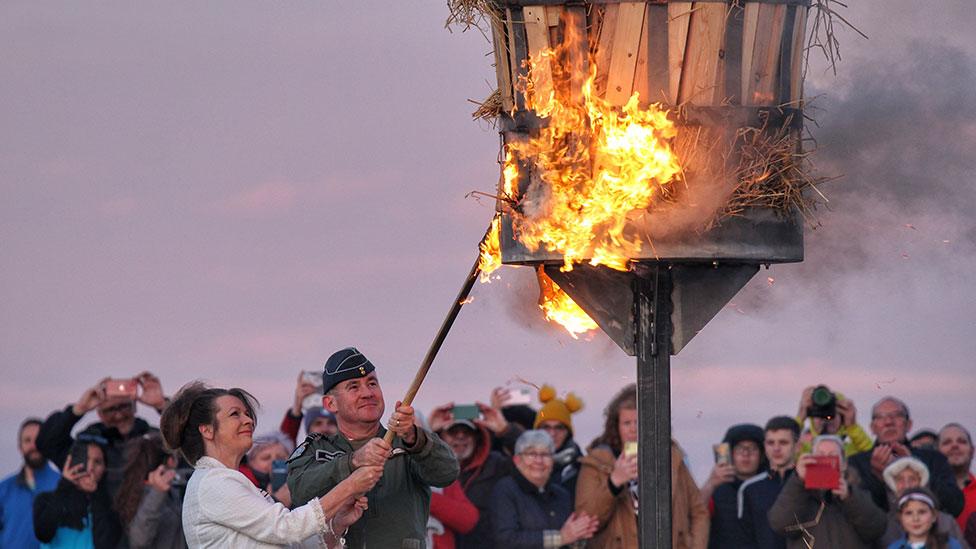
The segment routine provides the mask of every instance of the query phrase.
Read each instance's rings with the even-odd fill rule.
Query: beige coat
[[[633,548],[638,547],[637,517],[627,489],[623,489],[615,497],[609,488],[608,481],[616,458],[608,447],[597,447],[580,460],[581,468],[577,485],[576,510],[596,516],[600,523],[600,528],[586,547],[614,549]],[[708,543],[709,521],[707,508],[701,499],[697,486],[683,462],[683,457],[676,445],[672,444],[672,527],[673,547],[680,549],[705,549]]]

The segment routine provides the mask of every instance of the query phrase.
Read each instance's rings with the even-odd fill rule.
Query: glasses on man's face
[[[566,426],[562,424],[552,424],[550,425],[540,425],[540,429],[547,431],[551,431],[560,432],[568,430]]]
[[[873,415],[872,418],[873,421],[885,421],[890,420],[894,421],[905,418],[905,414],[901,412],[892,412],[890,413],[881,413]]]
[[[132,403],[121,403],[112,406],[101,409],[100,412],[107,415],[117,414],[121,414],[130,411],[132,407]]]
[[[548,452],[523,452],[519,455],[526,459],[531,459],[543,461],[550,460],[553,458],[553,454]]]
[[[738,445],[733,449],[733,453],[738,454],[744,455],[759,454],[759,448],[755,446],[749,445]]]

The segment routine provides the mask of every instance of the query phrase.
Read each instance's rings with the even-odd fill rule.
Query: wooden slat
[[[751,92],[751,105],[769,106],[775,104],[775,96],[777,69],[783,25],[786,11],[786,5],[761,4],[752,64],[753,86]]]
[[[602,17],[600,21],[599,35],[596,40],[596,52],[594,56],[597,71],[594,85],[596,94],[600,97],[605,97],[608,77],[613,48],[613,40],[618,12],[619,4],[607,4],[604,8]]]
[[[511,112],[513,109],[513,94],[511,77],[512,73],[509,63],[508,45],[502,22],[497,23],[492,23],[492,29],[496,75],[501,98],[503,112]]]
[[[741,100],[743,105],[752,104],[752,97],[753,77],[752,70],[754,51],[758,26],[759,12],[761,4],[754,2],[745,3],[744,14],[744,20],[742,54],[741,59],[742,81]]]
[[[546,6],[547,26],[552,27],[557,27],[559,24],[560,17],[562,10],[562,6]]]
[[[693,10],[687,43],[685,60],[678,99],[679,103],[688,103],[696,105],[713,105],[717,103],[716,97],[721,95],[719,83],[719,57],[723,42],[727,9],[725,3],[705,2],[695,2]]]
[[[652,100],[649,82],[648,49],[647,42],[649,38],[649,6],[645,6],[645,13],[642,25],[635,68],[633,87],[633,91],[639,93],[639,98],[641,106],[647,106]],[[655,99],[660,101],[660,97]]]
[[[566,59],[570,76],[570,99],[575,103],[582,103],[582,87],[585,79],[589,77],[588,66],[588,59],[589,49],[586,30],[586,12],[584,7],[575,5],[566,7],[563,13],[564,22],[563,29],[564,43],[567,44]]]
[[[633,90],[635,70],[640,42],[640,37],[646,11],[644,2],[621,2],[613,41],[613,53],[610,63],[607,84],[606,100],[613,105],[623,106],[631,95]]]
[[[792,74],[790,75],[791,83],[791,89],[790,100],[795,106],[799,107],[803,97],[802,65],[804,60],[804,49],[806,45],[806,38],[805,33],[807,16],[809,9],[798,7],[793,32],[793,47]]]
[[[546,11],[547,23],[549,31],[549,42],[552,48],[553,47],[561,42],[559,28],[559,24],[562,12],[562,6],[545,6]]]
[[[681,80],[688,33],[691,17],[692,2],[670,2],[668,6],[669,18],[668,39],[669,59],[669,102],[676,105]]]
[[[531,76],[534,83],[534,100],[536,105],[546,103],[553,89],[551,57],[539,55],[544,51],[550,49],[548,23],[545,6],[527,6],[523,8],[529,57],[534,64]]]

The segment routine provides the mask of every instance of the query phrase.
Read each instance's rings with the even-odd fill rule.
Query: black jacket
[[[100,439],[99,444],[105,452],[106,471],[104,480],[109,496],[113,498],[122,480],[124,465],[124,446],[128,440],[139,437],[147,433],[159,431],[140,418],[136,418],[133,428],[125,437],[115,428],[111,428],[100,422],[94,423],[85,428],[78,436],[85,435]],[[62,470],[73,442],[71,431],[82,417],[75,415],[70,404],[65,409],[54,412],[44,421],[38,433],[36,445],[42,455],[57,465]]]
[[[96,549],[111,549],[117,546],[122,536],[122,529],[116,514],[111,510],[111,501],[106,492],[104,483],[93,494],[87,494],[65,479],[61,479],[55,491],[38,494],[33,503],[33,518],[35,535],[40,542],[49,543],[55,536],[59,527],[66,527],[82,530],[90,510],[92,519],[93,541]]]
[[[930,475],[929,487],[936,495],[943,510],[956,517],[962,512],[965,502],[964,495],[958,487],[953,473],[945,457],[939,452],[935,450],[912,448],[906,440],[903,444],[910,449],[912,456],[920,460],[928,467]],[[871,467],[871,459],[873,449],[859,453],[849,458],[849,465],[855,468],[860,476],[861,486],[869,491],[875,504],[883,510],[889,511],[885,482],[876,476]]]
[[[738,549],[742,547],[747,547],[751,544],[741,522],[737,516],[737,498],[738,490],[744,481],[737,479],[730,482],[722,484],[715,488],[712,497],[713,511],[710,524],[709,549]]]
[[[738,496],[742,502],[741,513],[742,526],[750,543],[744,547],[763,549],[786,549],[786,541],[784,537],[774,532],[769,523],[767,514],[779,495],[786,482],[794,473],[794,469],[789,469],[783,476],[773,471],[764,472],[745,481],[740,487]]]
[[[507,477],[500,480],[495,486],[492,497],[491,509],[495,534],[495,543],[497,548],[540,549],[544,547],[546,531],[559,531],[573,509],[568,492],[561,486],[551,481],[541,490],[530,482],[516,469]]]

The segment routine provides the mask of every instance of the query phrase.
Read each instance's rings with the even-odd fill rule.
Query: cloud
[[[285,181],[269,181],[243,190],[222,200],[218,204],[219,209],[229,214],[250,216],[257,215],[269,215],[287,211],[294,206],[299,195],[299,191],[296,185]]]

